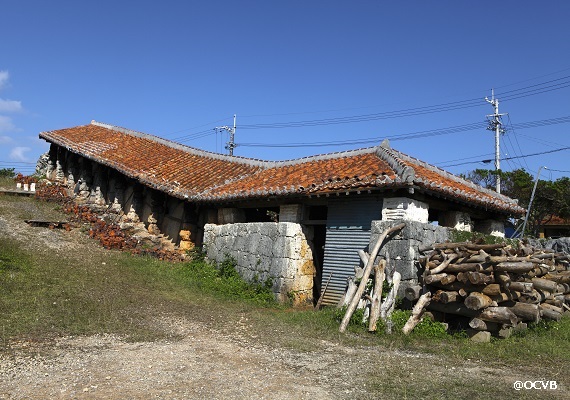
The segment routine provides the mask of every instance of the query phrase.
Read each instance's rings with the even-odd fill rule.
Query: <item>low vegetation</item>
[[[0,234],[0,351],[9,351],[13,343],[20,340],[44,340],[64,335],[89,335],[103,333],[117,334],[131,341],[150,341],[166,338],[175,339],[172,332],[156,323],[164,314],[180,316],[230,334],[241,319],[246,318],[259,343],[299,351],[311,351],[327,348],[328,344],[363,347],[371,346],[419,354],[445,357],[452,366],[476,360],[487,367],[503,368],[510,365],[528,374],[528,379],[550,379],[568,383],[566,374],[558,374],[570,368],[570,318],[564,317],[560,323],[543,322],[519,334],[487,343],[473,343],[460,333],[451,335],[446,332],[441,324],[426,319],[408,336],[399,332],[409,315],[409,311],[396,310],[392,317],[394,324],[392,335],[385,335],[381,326],[376,334],[370,334],[362,322],[362,315],[355,313],[345,334],[339,334],[338,327],[344,313],[337,308],[327,307],[317,312],[312,309],[295,309],[274,303],[270,291],[271,282],[246,283],[235,273],[235,262],[229,258],[218,267],[209,264],[199,252],[192,253],[190,261],[171,263],[123,252],[102,250],[92,240],[84,251],[30,251],[22,241]],[[427,389],[418,384],[414,386],[397,370],[390,379],[387,371],[363,368],[370,391],[380,393],[385,389],[404,391],[409,398],[423,397]],[[12,215],[6,208],[16,209],[12,198],[0,198],[0,217],[6,219]],[[513,394],[509,385],[503,385],[503,393],[475,385],[469,389],[475,393],[480,390],[499,395]],[[462,379],[458,378],[457,387],[446,386],[450,394],[462,393]],[[77,231],[66,234],[87,235]],[[36,201],[32,199],[18,200],[21,207],[22,201]]]

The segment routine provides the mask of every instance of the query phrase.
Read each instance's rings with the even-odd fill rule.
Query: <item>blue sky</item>
[[[497,1],[247,1],[41,1],[21,0],[2,2],[0,20],[0,168],[11,167],[30,173],[39,155],[49,146],[38,138],[38,132],[88,124],[92,119],[152,134],[210,151],[225,152],[226,133],[216,134],[215,126],[231,125],[237,113],[236,155],[271,160],[287,159],[375,145],[388,136],[395,149],[458,174],[476,168],[492,168],[494,164],[478,162],[494,158],[494,134],[484,129],[486,116],[494,110],[484,99],[494,87],[507,132],[501,138],[502,169],[526,168],[533,176],[541,165],[551,169],[541,173],[544,180],[570,175],[569,149],[558,151],[570,146],[570,1]]]

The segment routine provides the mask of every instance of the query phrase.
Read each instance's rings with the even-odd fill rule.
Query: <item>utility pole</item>
[[[490,118],[488,127],[485,129],[490,130],[495,132],[495,169],[497,173],[496,180],[496,192],[499,193],[501,192],[501,179],[499,174],[500,170],[500,141],[499,139],[500,135],[506,131],[502,127],[501,115],[502,116],[507,114],[499,114],[499,100],[494,98],[494,89],[492,89],[492,99],[485,98],[486,101],[491,104],[494,108],[494,114],[488,115],[486,116]]]
[[[227,142],[225,148],[230,151],[229,152],[229,156],[233,156],[233,149],[238,146],[235,143],[236,120],[236,114],[233,115],[234,119],[233,128],[228,126],[223,126],[214,128],[218,131],[222,131],[224,130],[228,132],[229,132],[230,136],[229,142]]]

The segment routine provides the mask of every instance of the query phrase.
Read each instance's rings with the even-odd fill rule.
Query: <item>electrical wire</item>
[[[476,107],[482,107],[486,104],[479,97],[451,102],[392,111],[340,117],[294,121],[239,125],[240,130],[271,129],[296,128],[356,123],[396,118],[400,118],[452,111]],[[570,74],[562,77],[515,89],[500,92],[501,101],[509,101],[570,87]],[[216,134],[213,129],[208,129],[173,138],[174,141],[185,142],[202,138]],[[228,119],[224,118],[192,128],[175,131],[165,135],[168,135],[210,125]],[[265,116],[318,113],[316,112],[304,112],[300,113],[273,114]],[[254,115],[241,118],[255,117]],[[513,86],[510,84],[502,87]]]
[[[484,105],[479,97],[465,100],[434,105],[380,113],[366,114],[353,116],[311,120],[240,125],[240,129],[272,129],[293,128],[362,122],[385,119],[407,117],[470,108]],[[503,92],[500,94],[502,102],[531,96],[555,90],[559,90],[570,86],[570,75],[533,85],[528,86]]]
[[[504,161],[508,160],[535,156],[553,153],[562,151],[570,149],[570,146],[566,147],[565,147],[557,149],[529,154],[526,155],[514,156],[503,158]],[[491,162],[494,161],[490,159],[487,159],[483,160],[459,163],[453,164],[443,165],[444,168],[457,166],[478,163],[484,163],[486,164]]]
[[[349,145],[364,145],[377,143],[384,139],[388,139],[392,141],[405,140],[413,139],[458,133],[481,129],[483,129],[487,126],[485,122],[476,122],[468,124],[437,129],[387,136],[375,137],[351,140],[331,141],[305,142],[269,143],[247,143],[249,142],[237,143],[241,147],[255,147],[278,148],[315,147],[327,146],[325,147],[331,147]],[[564,123],[570,122],[570,116],[556,118],[538,121],[532,121],[513,125],[513,129],[525,129]]]

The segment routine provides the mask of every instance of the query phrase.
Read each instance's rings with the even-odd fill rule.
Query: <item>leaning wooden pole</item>
[[[372,297],[369,320],[369,332],[375,332],[377,328],[377,322],[380,316],[380,311],[382,292],[383,284],[385,277],[385,272],[386,260],[380,260],[380,263],[374,267],[375,273],[374,293]]]
[[[380,236],[374,246],[369,256],[361,282],[353,298],[348,307],[344,317],[340,325],[339,331],[344,333],[352,316],[364,292],[377,255],[384,241],[387,236],[404,228],[406,223],[402,223],[384,231]]]
[[[431,292],[425,292],[419,299],[412,311],[412,315],[411,315],[406,323],[401,331],[407,336],[421,320],[426,307],[430,304],[431,298]]]

